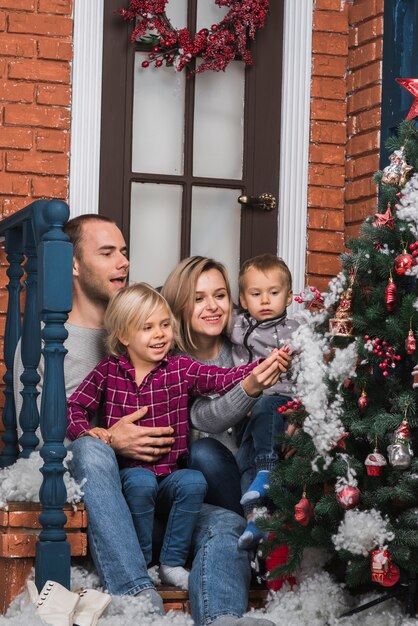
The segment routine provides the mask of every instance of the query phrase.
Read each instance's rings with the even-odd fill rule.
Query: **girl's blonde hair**
[[[169,305],[165,298],[157,291],[147,283],[137,283],[128,287],[122,288],[113,295],[110,301],[105,314],[104,324],[108,334],[107,339],[107,348],[109,353],[115,356],[119,356],[127,352],[126,346],[120,341],[120,337],[126,337],[130,332],[140,330],[146,321],[156,310],[162,306],[166,306],[173,328],[174,336],[176,332],[175,320]]]
[[[224,265],[210,258],[198,256],[193,256],[182,260],[170,274],[164,284],[161,292],[167,300],[178,323],[178,335],[176,339],[177,346],[180,351],[193,354],[197,349],[193,336],[193,331],[191,325],[191,321],[195,303],[196,286],[199,278],[202,274],[212,269],[219,271],[224,279],[229,300],[229,311],[227,323],[225,331],[228,331],[232,316],[232,309],[233,305],[228,274]]]

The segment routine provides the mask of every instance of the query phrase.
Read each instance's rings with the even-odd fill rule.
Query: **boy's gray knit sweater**
[[[243,420],[258,399],[248,396],[240,384],[223,396],[198,397],[193,403],[190,412],[190,417],[192,425],[191,440],[207,436],[211,436],[221,442],[235,454],[237,450],[236,431],[234,427]],[[231,344],[227,338],[223,338],[223,343],[220,351],[216,359],[205,360],[198,360],[205,364],[212,364],[221,367],[233,367]]]

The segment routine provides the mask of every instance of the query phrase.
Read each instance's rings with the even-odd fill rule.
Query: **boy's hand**
[[[245,392],[251,397],[255,397],[261,394],[264,390],[269,388],[277,382],[281,374],[286,371],[291,361],[291,357],[285,352],[276,349],[271,352],[269,356],[256,366],[248,376],[243,380],[241,384]]]

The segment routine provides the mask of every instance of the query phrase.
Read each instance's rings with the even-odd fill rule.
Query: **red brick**
[[[344,185],[345,175],[345,168],[340,166],[319,164],[311,164],[309,168],[309,185],[320,186],[329,186],[338,187]]]
[[[0,0],[0,8],[5,8],[23,11],[34,11],[35,7],[35,0]]]
[[[5,107],[5,124],[12,124],[43,127],[50,128],[57,128],[68,129],[70,122],[70,112],[66,109],[56,107],[10,104]]]
[[[346,234],[347,240],[350,238],[358,238],[359,234],[359,230],[362,223],[362,221],[358,222],[360,223],[355,224],[347,225],[346,230]]]
[[[345,121],[346,117],[346,101],[336,101],[321,99],[311,99],[311,119],[334,121]]]
[[[16,195],[27,196],[29,192],[29,178],[26,177],[19,174],[1,173],[0,176],[0,194],[7,195]]]
[[[10,172],[20,172],[42,174],[51,174],[64,175],[68,173],[69,164],[67,156],[60,154],[16,152],[8,152],[6,160],[6,169]]]
[[[349,51],[348,58],[348,63],[349,69],[355,69],[373,62],[374,61],[382,59],[383,44],[383,40],[379,39]]]
[[[373,178],[369,176],[366,177],[347,182],[345,188],[345,198],[347,202],[348,202],[362,198],[376,197],[378,186],[373,182]]]
[[[308,206],[313,207],[319,207],[337,209],[344,209],[344,190],[341,188],[332,188],[312,187],[308,187]]]
[[[339,255],[335,255],[313,252],[308,252],[307,257],[307,271],[311,274],[317,274],[327,276],[335,276],[341,269],[341,265]]]
[[[369,198],[371,199],[361,200],[355,203],[349,204],[346,207],[346,223],[353,223],[363,221],[367,217],[373,215],[377,212],[377,207],[375,198]]]
[[[6,20],[7,14],[4,12],[0,12],[0,30],[2,31],[6,30]]]
[[[6,59],[1,59],[0,57],[0,78],[6,77],[7,69],[7,64]]]
[[[0,93],[3,101],[26,103],[33,102],[35,93],[34,85],[29,83],[6,80],[2,80],[0,83]]]
[[[334,210],[327,210],[316,208],[310,208],[308,212],[308,222],[309,228],[320,230],[340,231],[344,231],[344,213],[342,210],[338,211]]]
[[[33,143],[32,131],[28,129],[24,128],[8,127],[0,126],[0,148],[30,149],[32,147]]]
[[[37,133],[37,140],[36,145],[38,150],[42,151],[55,152],[65,152],[69,150],[69,140],[70,136],[68,131],[52,130],[42,130]]]
[[[18,35],[14,34],[4,33],[0,35],[0,55],[18,57],[32,57],[35,55],[36,45],[36,40],[25,35]]]
[[[307,275],[306,283],[307,285],[316,287],[320,292],[324,292],[328,290],[329,281],[330,281],[329,277],[327,277],[317,276],[313,274],[308,274],[310,275]]]
[[[71,0],[39,0],[38,11],[41,13],[51,13],[67,15],[71,15],[72,9],[72,4]]]
[[[365,134],[359,135],[355,135],[348,140],[347,147],[347,155],[350,157],[363,154],[370,152],[377,151],[380,149],[380,136],[378,132],[373,130]]]
[[[39,85],[37,92],[37,103],[40,104],[62,106],[69,106],[71,99],[71,91],[69,86],[59,85]]]
[[[329,99],[334,100],[344,100],[346,96],[346,83],[345,79],[341,79],[330,77],[313,77],[311,84],[311,93],[312,97]]]
[[[346,56],[348,49],[348,37],[345,35],[330,33],[313,32],[312,37],[312,50],[314,54],[327,54],[339,56]]]
[[[364,87],[380,81],[382,77],[382,61],[377,61],[350,73],[347,80],[347,91],[350,92],[356,91]]]
[[[381,103],[381,85],[375,85],[363,89],[349,96],[347,104],[347,109],[349,114],[371,109],[374,106]]]
[[[310,251],[342,254],[344,248],[344,235],[342,232],[338,232],[319,230],[308,230],[308,248]]]
[[[368,174],[371,176],[375,173],[378,168],[379,160],[379,155],[377,151],[376,154],[371,154],[363,157],[359,157],[351,160],[347,162],[346,166],[346,170],[347,178],[359,178],[364,176]]]
[[[72,44],[68,42],[57,39],[41,39],[38,43],[38,58],[68,61],[72,59]]]
[[[24,60],[20,61],[14,61],[9,63],[9,78],[24,79],[34,81],[38,81],[64,83],[68,83],[70,79],[70,67],[68,63],[42,60]]]
[[[341,9],[341,0],[315,0],[315,10],[319,10],[340,11]]]
[[[331,122],[313,121],[311,125],[311,141],[322,143],[345,144],[346,138],[346,128],[344,124],[333,123]]]
[[[383,14],[384,8],[384,0],[364,0],[361,2],[355,2],[349,9],[349,20],[351,24],[355,24],[362,21],[369,19],[371,16],[375,16],[379,14]]]
[[[9,216],[28,205],[32,199],[25,197],[14,197],[4,198],[2,204],[2,217],[4,218]]]
[[[345,150],[344,146],[340,146],[324,144],[316,145],[311,143],[310,149],[310,153],[309,158],[310,162],[315,163],[320,163],[336,165],[344,165],[345,161]]]
[[[52,32],[56,37],[63,36],[71,36],[73,24],[71,18],[60,16],[54,16],[18,13],[14,14],[9,14],[9,25],[8,32],[27,33],[41,35],[51,35]]]
[[[346,13],[341,12],[336,14],[335,11],[314,11],[313,22],[313,27],[315,31],[338,33],[348,33],[348,21]]]
[[[36,198],[40,197],[45,198],[58,198],[67,200],[68,190],[68,182],[67,178],[58,178],[47,176],[40,177],[32,177],[32,195]]]
[[[360,45],[366,42],[379,37],[383,37],[383,15],[380,15],[360,24],[356,27],[351,29],[350,34],[350,47]]]
[[[380,102],[375,104],[375,108],[361,112],[357,115],[353,115],[348,119],[347,128],[349,136],[359,133],[367,131],[371,129],[376,129],[380,128],[381,114]]]
[[[315,54],[313,57],[313,61],[312,74],[315,76],[327,76],[344,77],[346,70],[347,62],[346,58],[342,57],[334,57],[327,55],[319,55]]]

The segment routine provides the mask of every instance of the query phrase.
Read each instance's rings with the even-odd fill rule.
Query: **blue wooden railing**
[[[39,591],[49,578],[70,588],[70,548],[64,528],[66,517],[63,510],[66,499],[66,490],[63,479],[66,450],[63,444],[66,428],[66,400],[63,365],[66,350],[63,345],[68,333],[64,327],[72,301],[72,246],[62,229],[69,216],[69,208],[64,202],[57,200],[35,202],[0,222],[0,236],[4,237],[8,265],[8,303],[4,341],[5,377],[5,405],[3,413],[4,433],[1,463],[3,467],[13,464],[18,457],[28,457],[36,448],[39,442],[36,432],[39,425],[43,443],[40,453],[45,463],[42,468],[43,479],[40,494],[42,512],[39,518],[42,528],[36,548],[35,569],[35,581]],[[21,377],[23,404],[18,420],[23,434],[18,441],[17,420],[13,391],[13,363],[15,350],[20,338],[24,372]],[[37,371],[42,350],[45,366],[40,413],[37,406],[39,376]],[[25,272],[26,295],[23,320],[20,309],[21,280]]]

